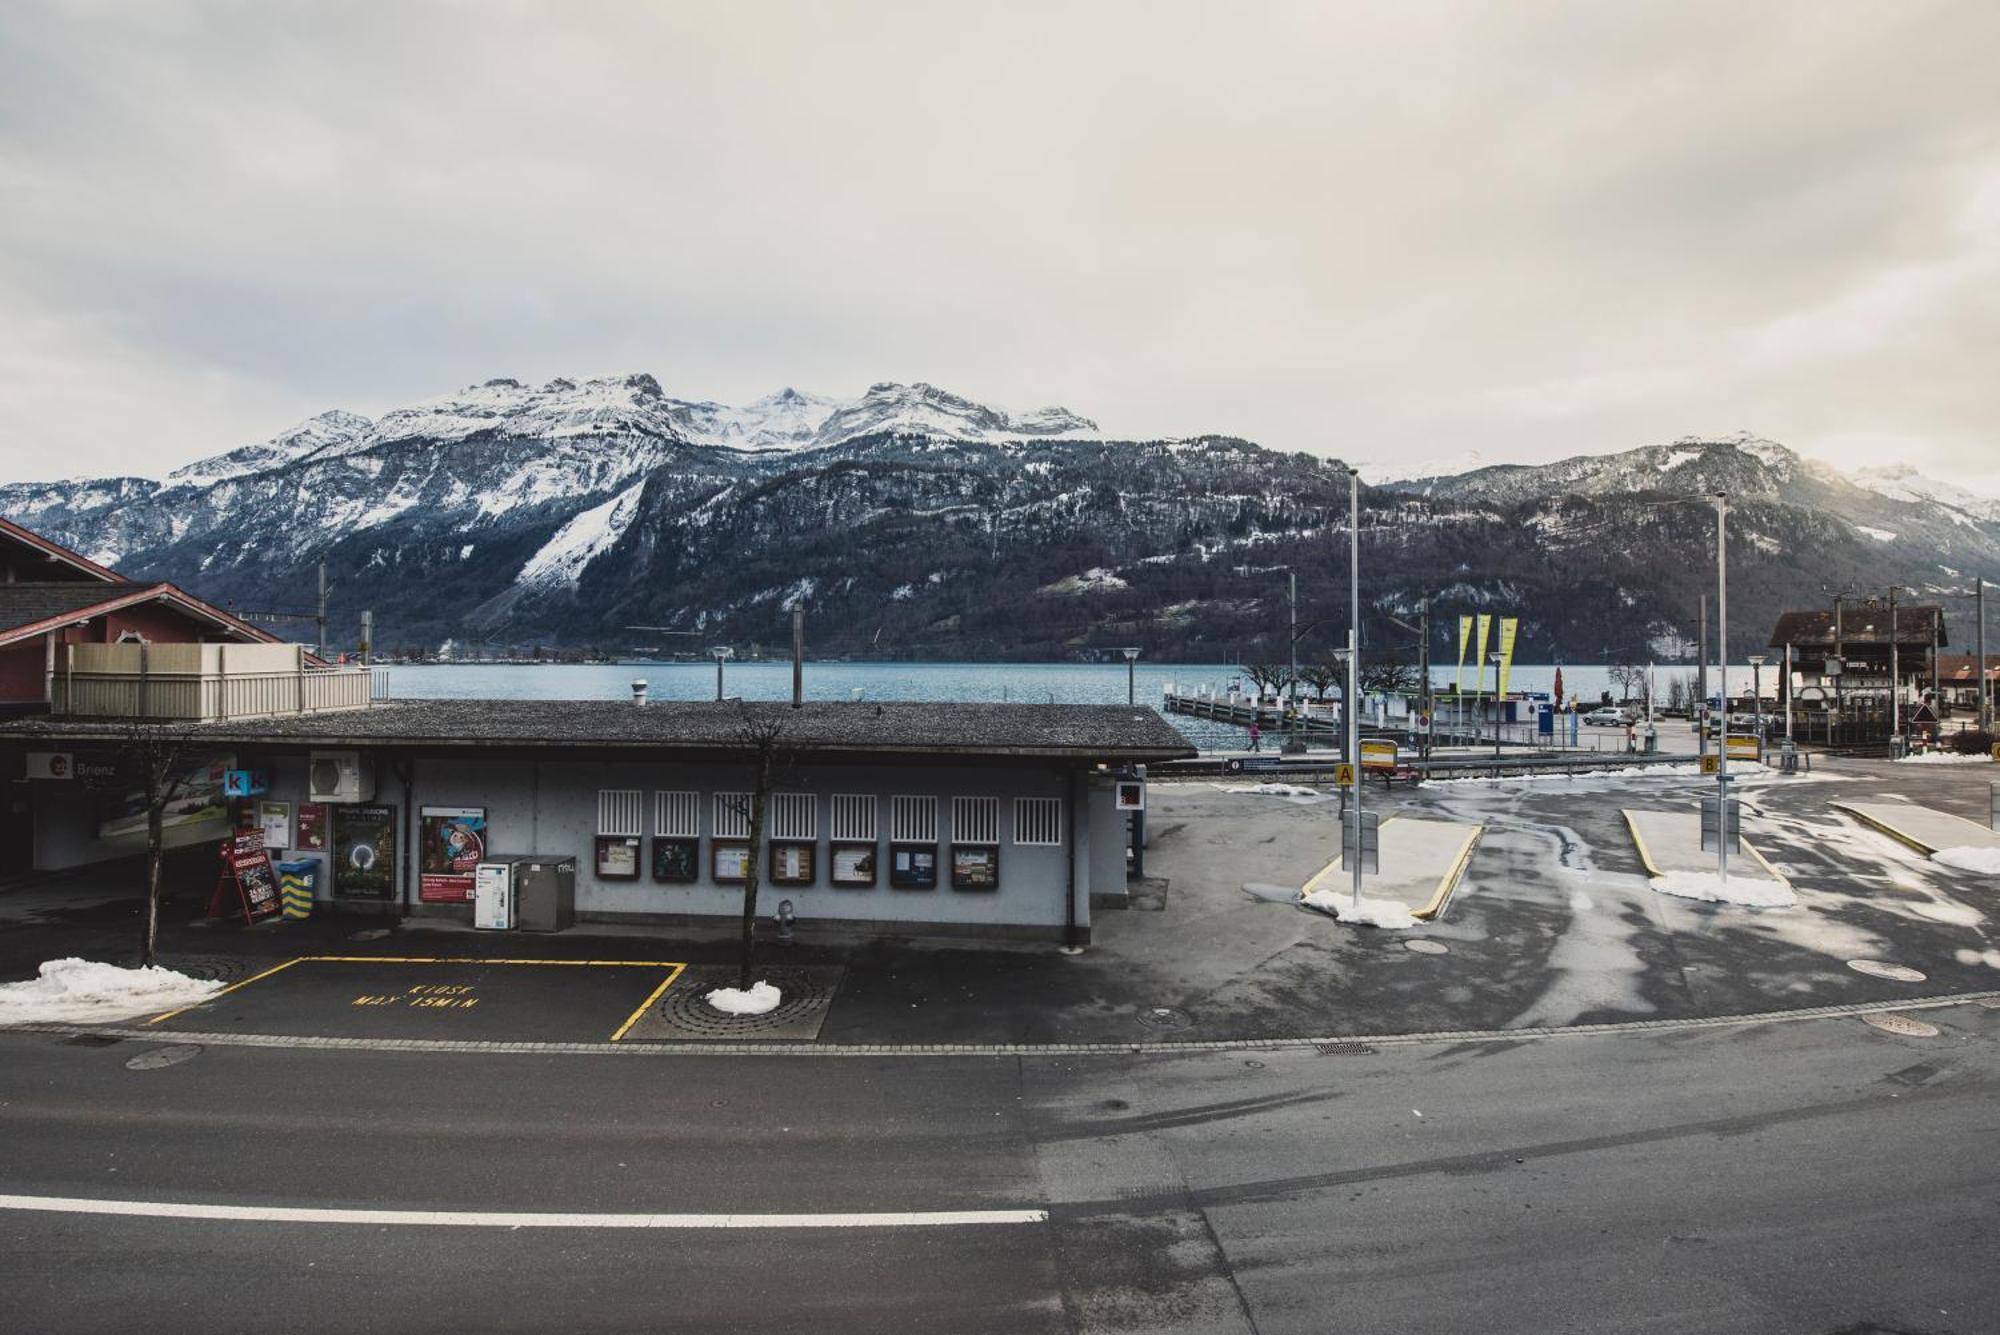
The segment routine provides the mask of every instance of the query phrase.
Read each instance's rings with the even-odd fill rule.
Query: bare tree
[[[1622,704],[1644,694],[1646,686],[1647,669],[1643,666],[1629,662],[1619,662],[1608,665],[1607,674],[1618,695],[1618,701]]]
[[[1261,695],[1266,694],[1275,695],[1282,692],[1290,677],[1289,669],[1286,665],[1273,663],[1261,663],[1247,666],[1244,671],[1259,688]]]
[[[189,730],[135,722],[128,726],[121,748],[122,767],[130,771],[139,786],[147,817],[146,900],[140,952],[142,967],[155,963],[164,843],[165,810],[181,795],[187,779]]]
[[[749,845],[743,894],[739,988],[747,990],[754,982],[757,907],[764,856],[766,814],[771,794],[792,767],[792,753],[786,742],[785,716],[774,711],[759,715],[739,701],[739,720],[733,732],[736,745],[749,754],[751,769],[750,790],[743,798],[727,799],[725,804],[746,818]]]
[[[1364,662],[1360,669],[1359,686],[1360,691],[1383,694],[1413,693],[1420,687],[1421,675],[1416,665],[1396,660],[1379,660],[1372,662]]]
[[[1324,700],[1330,690],[1342,683],[1344,679],[1344,669],[1336,663],[1311,663],[1301,667],[1299,674],[1302,681],[1313,690],[1316,699]]]

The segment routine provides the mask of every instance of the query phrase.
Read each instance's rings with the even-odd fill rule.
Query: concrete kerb
[[[1594,1037],[1710,1029],[1936,1009],[2000,1000],[2000,988],[1893,1000],[1836,1004],[1740,1014],[1555,1026],[1306,1037],[1097,1043],[991,1044],[871,1044],[751,1043],[717,1044],[671,1043],[541,1042],[486,1040],[368,1039],[176,1031],[76,1024],[23,1025],[0,1030],[0,1035],[27,1033],[64,1037],[85,1036],[230,1047],[449,1054],[780,1057],[1087,1056],[1168,1056],[1241,1051],[1321,1051],[1332,1048],[1415,1046],[1472,1042],[1517,1042],[1524,1039]]]
[[[1912,849],[1923,857],[1928,858],[1939,850],[1926,844],[1904,831],[1856,807],[1837,801],[1828,803],[1832,808]]]
[[[1624,817],[1640,860],[1649,878],[1659,878],[1666,875],[1653,856],[1640,829],[1637,811],[1621,808],[1620,814]],[[1763,855],[1757,847],[1746,838],[1741,838],[1740,843],[1742,850],[1750,855],[1773,880],[1789,889],[1793,889],[1789,879]]]
[[[1432,890],[1420,907],[1410,907],[1411,916],[1422,921],[1435,921],[1443,915],[1469,864],[1474,851],[1486,828],[1483,823],[1473,823]],[[1342,874],[1345,862],[1345,854],[1334,858],[1305,882],[1299,892],[1301,899],[1323,883]],[[1381,821],[1379,829],[1386,832],[1400,826],[1406,828],[1414,824],[1464,824],[1464,822],[1444,822],[1407,819],[1401,816],[1390,816]]]

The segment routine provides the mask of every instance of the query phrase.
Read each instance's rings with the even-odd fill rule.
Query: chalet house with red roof
[[[58,672],[71,658],[66,646],[130,644],[280,644],[276,637],[168,583],[135,583],[82,555],[0,517],[0,715],[47,712],[56,698]]]

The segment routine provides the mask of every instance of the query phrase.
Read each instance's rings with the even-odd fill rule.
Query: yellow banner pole
[[[1518,618],[1509,617],[1501,619],[1499,634],[1499,650],[1501,657],[1499,683],[1499,691],[1502,698],[1506,697],[1511,671],[1511,663],[1514,653],[1518,627]]]
[[[1475,697],[1483,697],[1484,667],[1486,661],[1488,640],[1493,618],[1490,614],[1481,613],[1477,617],[1477,627],[1476,638],[1477,650],[1473,662],[1475,670]]]
[[[1468,615],[1461,615],[1459,619],[1458,656],[1454,695],[1463,695],[1463,670],[1474,618]]]

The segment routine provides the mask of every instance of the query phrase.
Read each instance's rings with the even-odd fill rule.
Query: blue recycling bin
[[[320,863],[318,859],[306,858],[284,861],[277,864],[282,915],[284,919],[297,920],[310,918],[316,892]]]

